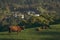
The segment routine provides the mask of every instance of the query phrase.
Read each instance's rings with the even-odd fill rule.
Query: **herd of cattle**
[[[22,25],[22,27],[20,26],[10,26],[8,27],[8,31],[9,33],[13,32],[17,32],[18,33],[25,29]],[[49,26],[42,26],[44,27],[48,27],[49,29]],[[39,30],[41,29],[36,29]],[[44,29],[44,28],[43,27],[43,29]]]

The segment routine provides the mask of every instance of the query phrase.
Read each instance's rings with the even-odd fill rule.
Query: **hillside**
[[[29,20],[29,17],[32,17],[26,14],[30,11],[34,11],[32,12],[33,13],[29,12],[34,15],[33,12],[35,12],[35,14],[39,13],[37,14],[42,15],[43,18],[49,20],[49,21],[54,20],[54,22],[57,21],[55,22],[59,22],[60,18],[60,0],[0,0],[0,20],[1,20],[6,17],[9,16],[13,19],[11,20],[15,20],[12,18],[16,18],[15,17],[13,16],[18,15],[17,12],[23,14],[25,17],[25,13],[27,16],[24,18],[28,17]],[[19,17],[17,17],[20,21],[21,16]],[[38,17],[38,19],[40,18],[42,17]],[[16,14],[15,15],[15,13],[16,13]],[[5,18],[5,20],[6,20],[6,19]],[[10,20],[10,19],[9,18],[9,20]],[[3,21],[2,20],[2,22],[3,22]]]
[[[16,7],[17,8],[22,7],[26,7],[27,8],[31,6],[32,7],[42,6],[44,8],[50,10],[54,10],[58,12],[60,12],[59,9],[60,11],[60,7],[59,3],[60,5],[60,0],[46,0],[48,1],[44,0],[0,0],[0,8],[3,8],[3,10],[6,6],[11,7]]]

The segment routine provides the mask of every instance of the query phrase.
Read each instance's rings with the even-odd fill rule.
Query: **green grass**
[[[51,25],[52,29],[44,29],[40,31],[36,31],[35,28],[32,28],[26,29],[21,32],[19,32],[18,36],[16,32],[12,32],[9,36],[8,32],[0,32],[0,40],[60,40],[60,24],[57,25]]]

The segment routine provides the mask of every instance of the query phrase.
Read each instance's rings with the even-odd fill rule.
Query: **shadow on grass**
[[[41,31],[37,31],[29,34],[31,35],[35,34],[33,35],[39,35],[40,37],[40,39],[38,40],[60,40],[60,32],[54,31],[43,31],[39,32]]]
[[[60,32],[53,32],[47,31],[49,32],[38,32],[35,34],[42,35],[60,35]]]
[[[16,33],[0,33],[0,35],[19,35]]]
[[[0,40],[25,40],[23,39],[14,39],[4,38],[0,38]]]
[[[52,38],[42,38],[39,40],[60,40],[60,36],[59,38],[54,37]]]
[[[44,36],[43,37],[42,36],[40,40],[60,40],[60,32],[53,32],[47,31],[49,32],[38,32],[35,34],[40,35]],[[47,37],[44,37],[45,36]],[[50,38],[50,36],[51,36],[51,37]]]

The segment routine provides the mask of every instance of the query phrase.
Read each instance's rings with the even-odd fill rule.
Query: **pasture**
[[[18,35],[17,36],[16,32],[12,32],[11,34],[8,34],[8,32],[0,32],[0,40],[60,40],[60,24],[56,25],[51,25],[52,29],[42,29],[39,31],[34,30],[37,28],[30,28],[26,29],[21,32],[20,31]]]

